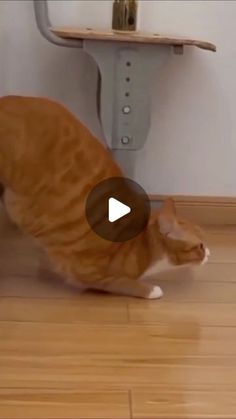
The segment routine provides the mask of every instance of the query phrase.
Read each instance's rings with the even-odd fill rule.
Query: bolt
[[[127,105],[122,108],[124,109],[122,109],[124,114],[129,114],[131,111],[131,107]]]
[[[127,136],[123,136],[121,139],[122,144],[126,145],[130,142],[130,138]]]

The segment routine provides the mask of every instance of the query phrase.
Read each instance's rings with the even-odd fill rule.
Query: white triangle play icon
[[[108,203],[108,218],[109,222],[113,222],[123,217],[131,212],[131,208],[120,201],[114,198],[109,198]]]

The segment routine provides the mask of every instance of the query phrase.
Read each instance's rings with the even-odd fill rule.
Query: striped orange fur
[[[101,180],[124,175],[108,151],[89,131],[84,125],[62,106],[48,99],[12,96],[0,98],[0,180],[5,189],[5,203],[11,218],[24,230],[38,240],[49,256],[56,269],[62,273],[66,280],[79,284],[84,287],[140,297],[156,298],[161,296],[161,290],[145,282],[145,273],[160,262],[167,261],[170,266],[201,263],[206,259],[206,250],[196,228],[190,224],[177,219],[173,202],[169,200],[165,203],[162,209],[152,214],[147,228],[140,234],[127,242],[121,243],[107,241],[98,236],[91,230],[85,215],[86,200],[91,189]]]

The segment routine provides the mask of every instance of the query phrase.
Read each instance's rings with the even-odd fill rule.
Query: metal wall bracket
[[[52,25],[49,18],[48,8],[48,4],[47,0],[33,0],[34,10],[36,22],[38,28],[42,36],[44,37],[50,42],[54,44],[59,46],[70,47],[82,48],[84,43],[80,40],[65,40],[54,34],[52,32],[50,29]]]
[[[34,0],[34,7],[36,22],[40,33],[50,42],[59,46],[83,48],[89,54],[93,57],[97,64],[100,74],[100,81],[98,102],[99,106],[99,116],[108,147],[114,150],[136,150],[142,148],[146,140],[150,124],[150,112],[151,88],[154,75],[167,56],[171,49],[170,45],[161,45],[157,47],[154,45],[118,42],[107,42],[95,40],[87,40],[63,39],[56,35],[50,30],[51,24],[48,13],[48,5],[46,0]]]
[[[113,149],[116,155],[122,155],[122,162],[129,155],[128,151],[137,150],[143,147],[146,140],[150,124],[150,107],[153,79],[162,64],[172,50],[177,54],[183,54],[183,49],[185,45],[197,47],[209,51],[216,51],[216,46],[209,42],[186,38],[169,37],[158,34],[133,32],[131,36],[130,32],[121,32],[106,30],[101,31],[88,28],[84,29],[78,28],[52,28],[48,15],[47,0],[34,0],[35,17],[40,32],[48,41],[61,46],[82,48],[93,57],[99,68],[98,87],[98,113],[108,146]]]
[[[101,77],[100,102],[100,117],[105,137],[109,148],[117,150],[137,150],[143,147],[146,140],[150,124],[150,113],[151,89],[156,72],[172,50],[170,46],[159,46],[157,49],[154,45],[129,43],[128,45],[121,42],[109,42],[89,40],[84,40],[84,49],[94,58],[98,65]]]

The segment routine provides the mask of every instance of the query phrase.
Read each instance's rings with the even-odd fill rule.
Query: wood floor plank
[[[132,417],[135,419],[142,419],[146,418],[151,419],[181,419],[185,418],[192,419],[205,419],[209,418],[214,419],[235,419],[236,415],[236,391],[220,392],[187,391],[183,392],[177,391],[173,392],[153,391],[149,389],[132,390]]]
[[[144,356],[151,357],[169,357],[186,355],[195,356],[232,356],[236,355],[234,344],[236,340],[236,328],[227,327],[201,327],[198,323],[190,320],[183,322],[169,322],[165,325],[137,325],[131,324],[123,325],[101,325],[73,324],[9,322],[2,321],[0,325],[0,352],[2,356],[7,354],[9,348],[9,355],[28,356],[50,355],[61,356],[64,352],[65,358],[69,355],[87,354],[95,357],[101,355],[105,357],[109,355],[115,359],[132,358]]]
[[[164,301],[178,302],[213,303],[236,303],[236,263],[210,263],[204,266],[193,268],[182,268],[177,270],[159,274],[157,279],[151,279],[152,282],[160,286],[164,292]]]
[[[210,262],[223,263],[235,263],[236,261],[236,235],[223,234],[219,233],[219,234],[215,233],[217,234],[209,234],[208,237],[208,244],[211,252],[210,261]]]
[[[210,303],[221,303],[234,304],[236,301],[236,283],[218,282],[199,282],[196,280],[191,280],[185,279],[183,280],[157,281],[158,285],[163,289],[164,293],[164,297],[165,301],[172,302],[187,302]]]
[[[199,281],[208,282],[236,282],[236,263],[216,263],[212,262],[214,263],[209,263],[201,267],[197,267],[192,269],[192,274],[190,274],[186,272],[186,276],[191,277],[192,275],[196,281],[201,282]]]
[[[138,326],[132,325],[91,327],[79,325],[32,323],[22,323],[2,322],[0,326],[0,353],[1,387],[14,387],[30,385],[32,388],[62,386],[69,388],[84,384],[109,386],[116,389],[122,382],[122,388],[128,389],[134,386],[153,386],[162,384],[177,385],[183,385],[187,382],[190,387],[193,383],[197,385],[213,385],[217,381],[222,387],[229,386],[236,389],[236,357],[235,350],[236,328],[200,328],[198,324],[190,323],[188,325],[176,324],[165,326]]]
[[[129,318],[132,323],[141,324],[182,324],[183,327],[191,322],[199,325],[200,326],[215,326],[236,327],[236,304],[199,303],[185,302],[186,303],[178,302],[168,302],[163,299],[157,303],[154,301],[147,301],[143,302],[139,300],[129,300]]]
[[[112,323],[117,324],[127,323],[128,320],[126,299],[121,299],[117,296],[85,294],[73,299],[55,299],[8,298],[0,298],[0,321],[37,322],[60,323],[77,323],[102,324]]]
[[[44,298],[48,299],[65,298],[77,299],[81,293],[77,288],[71,287],[60,280],[51,271],[41,270],[36,273],[32,274],[16,275],[5,275],[1,277],[0,284],[0,297],[8,297],[37,298]]]
[[[156,366],[152,363],[148,366],[144,366],[134,362],[126,365],[112,365],[112,358],[108,367],[105,363],[95,366],[94,363],[86,366],[81,365],[70,367],[62,367],[57,362],[57,370],[48,364],[33,367],[33,365],[29,368],[26,364],[16,363],[11,366],[1,366],[1,386],[4,388],[28,388],[32,389],[43,388],[77,389],[85,386],[90,389],[94,385],[104,387],[108,387],[114,391],[118,388],[124,390],[128,390],[131,388],[149,387],[150,389],[186,386],[193,391],[197,388],[209,388],[213,391],[217,390],[224,391],[236,391],[236,370],[235,366],[230,366],[228,361],[228,366],[218,365],[218,359],[216,359],[215,365],[208,366],[207,359],[204,366],[197,365],[193,366],[179,365],[172,364],[166,365],[164,361],[162,365]]]
[[[35,390],[23,389],[0,389],[0,417],[6,419],[36,419],[40,418],[55,419],[87,419],[126,419],[130,418],[130,412],[128,392],[93,391],[73,390],[75,391],[61,390],[39,389]]]

